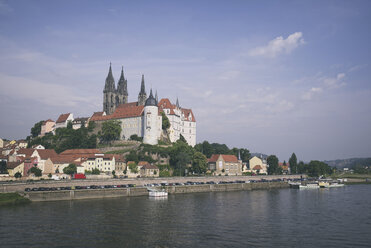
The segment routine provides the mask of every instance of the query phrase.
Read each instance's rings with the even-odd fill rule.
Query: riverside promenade
[[[26,188],[51,187],[62,187],[83,186],[98,185],[96,186],[105,185],[134,184],[138,187],[143,186],[148,184],[161,183],[185,183],[189,181],[196,182],[203,182],[205,183],[211,181],[218,183],[222,181],[226,182],[230,182],[238,180],[243,181],[250,181],[254,180],[259,181],[263,179],[268,181],[280,179],[283,180],[303,178],[308,177],[305,175],[261,175],[259,176],[218,176],[196,177],[176,177],[154,178],[140,178],[112,179],[92,179],[70,180],[45,180],[26,182],[19,181],[9,182],[4,182],[0,183],[0,193],[9,193],[14,192],[23,193]]]

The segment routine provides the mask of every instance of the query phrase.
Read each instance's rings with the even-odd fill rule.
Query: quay
[[[201,183],[202,182],[205,184],[188,185],[182,185],[160,186],[157,188],[163,188],[170,194],[178,194],[204,192],[211,192],[234,191],[263,189],[286,188],[290,188],[287,180],[300,179],[302,175],[282,175],[278,176],[236,176],[196,177],[184,177],[152,178],[122,179],[96,180],[79,180],[57,181],[41,181],[30,183],[21,183],[23,182],[0,184],[0,192],[7,193],[12,192],[16,192],[32,201],[52,201],[67,200],[90,199],[121,197],[144,196],[149,194],[145,186],[146,184],[158,184],[165,183],[169,184],[180,183],[185,183],[189,181]],[[52,191],[25,191],[26,188],[53,187],[66,187],[87,186],[94,185],[98,186],[107,185],[121,185],[123,184],[135,184],[135,187],[117,188],[81,189],[60,190]],[[251,181],[248,183],[233,183],[217,184],[220,182],[234,182],[237,181]],[[206,184],[211,181],[215,182],[215,184]]]

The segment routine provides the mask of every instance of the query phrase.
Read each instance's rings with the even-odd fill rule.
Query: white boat
[[[320,182],[319,184],[320,188],[331,188],[338,187],[342,187],[346,184],[343,184],[335,182]]]
[[[320,186],[318,184],[314,183],[309,183],[311,184],[303,185],[299,185],[299,189],[318,189]]]
[[[168,192],[164,191],[165,190],[160,190],[162,191],[152,188],[147,188],[150,197],[166,197],[168,196]]]

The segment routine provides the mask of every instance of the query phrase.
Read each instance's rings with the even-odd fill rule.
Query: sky
[[[230,148],[235,147],[246,148],[253,152],[277,155],[280,161],[288,160],[293,152],[303,161],[340,159],[371,156],[371,1],[325,1],[237,1],[140,1],[42,1],[0,0],[0,137],[10,139],[26,138],[34,124],[41,120],[51,119],[56,120],[60,114],[71,112],[76,117],[86,117],[97,111],[102,111],[103,89],[110,61],[116,83],[122,66],[128,82],[129,101],[136,101],[140,88],[141,74],[145,76],[147,95],[150,88],[157,91],[160,98],[169,98],[174,104],[178,96],[181,107],[192,109],[197,121],[197,142],[207,141],[227,144]]]

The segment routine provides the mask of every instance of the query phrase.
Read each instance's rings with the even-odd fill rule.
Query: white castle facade
[[[133,134],[143,138],[143,142],[152,145],[157,144],[162,135],[168,136],[171,142],[177,141],[182,135],[190,146],[195,146],[196,142],[196,121],[193,113],[191,109],[187,109],[180,107],[178,99],[176,100],[176,104],[172,104],[168,98],[164,98],[158,101],[157,92],[154,97],[151,89],[148,99],[145,89],[144,76],[142,76],[141,86],[137,102],[128,102],[127,80],[125,79],[123,69],[116,89],[111,67],[110,66],[103,93],[103,112],[95,112],[89,121],[102,122],[109,120],[116,120],[120,121],[122,130],[120,138],[127,141]],[[162,112],[166,115],[170,123],[170,127],[165,131],[162,130]]]

